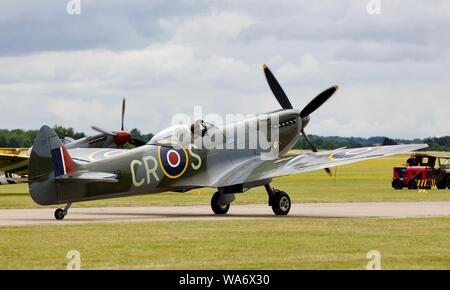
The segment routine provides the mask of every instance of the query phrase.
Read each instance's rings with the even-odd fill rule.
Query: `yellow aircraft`
[[[15,183],[22,180],[18,177],[27,174],[28,170],[29,148],[0,148],[0,172],[4,173],[6,181],[9,183]]]

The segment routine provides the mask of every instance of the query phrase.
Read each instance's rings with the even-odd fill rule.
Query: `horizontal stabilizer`
[[[118,177],[116,174],[100,172],[79,171],[74,173],[66,175],[62,175],[54,179],[59,182],[80,181],[96,182],[107,183],[114,183],[118,182]]]

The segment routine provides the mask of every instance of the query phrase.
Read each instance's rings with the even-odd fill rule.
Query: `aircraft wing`
[[[216,182],[213,187],[222,187],[240,184],[250,183],[262,180],[302,173],[353,163],[371,159],[379,158],[396,154],[407,153],[428,147],[426,144],[412,144],[410,145],[397,145],[389,146],[367,147],[352,149],[347,149],[343,148],[332,151],[326,151],[315,153],[310,153],[280,157],[274,160],[264,160],[254,159],[253,161],[242,164],[239,168],[235,168],[233,173],[225,176]]]
[[[13,173],[19,175],[26,175],[28,171],[28,162],[29,156],[22,154],[24,153],[22,149],[11,149],[0,149],[0,172],[6,172]]]

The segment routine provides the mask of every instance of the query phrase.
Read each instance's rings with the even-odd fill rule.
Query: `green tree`
[[[63,139],[67,137],[75,139],[75,140],[78,139],[82,138],[86,136],[84,133],[75,132],[73,128],[69,127],[70,128],[65,128],[61,126],[55,125],[53,128],[54,132],[55,131],[59,138]]]

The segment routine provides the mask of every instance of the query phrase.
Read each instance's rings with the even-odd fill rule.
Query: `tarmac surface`
[[[381,202],[359,203],[315,203],[293,204],[289,215],[285,217],[276,217],[269,206],[261,204],[255,205],[232,205],[228,214],[224,216],[215,216],[208,205],[192,206],[164,207],[119,207],[85,208],[72,208],[63,221],[54,220],[54,209],[49,208],[35,209],[10,209],[0,210],[0,226],[53,225],[79,224],[113,222],[150,222],[192,220],[223,220],[299,218],[409,218],[450,216],[450,201],[441,201],[439,202]]]

